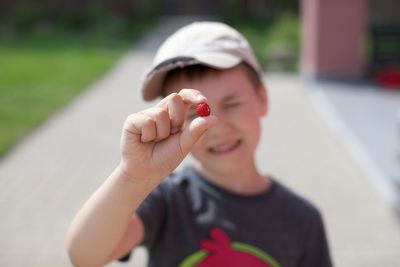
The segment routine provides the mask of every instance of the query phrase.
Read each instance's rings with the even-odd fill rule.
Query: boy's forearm
[[[136,209],[150,192],[156,187],[158,183],[149,181],[128,179],[118,167],[90,198],[81,209],[73,220],[69,229],[67,238],[68,250],[72,263],[77,266],[100,266],[106,263],[110,255],[118,244],[124,233],[132,215]]]

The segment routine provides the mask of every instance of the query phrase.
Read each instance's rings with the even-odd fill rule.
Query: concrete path
[[[367,150],[384,174],[384,175],[393,179],[400,174],[400,160],[399,156],[400,142],[400,90],[392,90],[380,88],[371,84],[350,84],[327,82],[320,82],[315,85],[315,92],[319,87],[325,97],[337,111],[339,115],[351,129],[362,144],[366,146]]]
[[[181,20],[166,20],[154,31],[144,38],[140,44],[123,58],[109,73],[95,83],[69,105],[43,124],[0,161],[0,211],[2,215],[0,222],[0,266],[70,266],[65,247],[65,237],[68,226],[74,215],[91,194],[111,172],[119,160],[119,141],[122,124],[127,115],[151,105],[142,103],[137,87],[144,69],[149,66],[155,49],[170,32],[191,20],[185,18]],[[344,267],[395,266],[400,263],[400,228],[388,204],[379,197],[344,148],[342,143],[330,130],[310,101],[299,78],[295,76],[274,74],[265,76],[270,95],[270,114],[263,122],[263,134],[257,156],[260,169],[274,176],[315,203],[320,209],[324,218],[335,265]],[[134,259],[127,266],[144,266],[146,259],[144,249],[135,251]],[[108,266],[122,266],[119,262]]]
[[[396,189],[400,183],[400,91],[385,89],[369,83],[352,83],[320,81],[307,81],[307,91],[317,108],[329,123],[331,130],[345,143],[348,150],[374,186],[381,197],[389,202],[396,202],[398,193]],[[400,209],[400,203],[396,204]]]

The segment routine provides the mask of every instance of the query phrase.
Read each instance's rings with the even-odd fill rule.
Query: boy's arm
[[[110,262],[115,260],[120,259],[125,256],[132,251],[133,248],[142,243],[144,236],[145,232],[144,231],[144,227],[143,223],[138,215],[134,213],[131,218],[128,226],[123,236],[118,245],[115,249],[111,254],[109,258]]]
[[[71,224],[68,234],[68,250],[72,264],[75,266],[101,266],[105,264],[115,257],[129,246],[131,249],[141,242],[144,233],[141,221],[137,218],[133,219],[132,215],[136,209],[144,199],[150,190],[145,182],[139,181],[136,184],[124,177],[118,167],[105,182],[88,200],[75,217]],[[129,236],[129,244],[127,239]]]
[[[68,250],[72,263],[76,266],[102,266],[112,259],[117,258],[131,249],[143,239],[144,231],[140,219],[132,215],[150,192],[167,176],[176,168],[188,153],[193,145],[206,130],[216,124],[217,120],[215,116],[200,117],[184,125],[186,114],[190,105],[205,102],[205,97],[198,91],[190,89],[184,89],[177,93],[171,94],[154,107],[131,115],[125,120],[121,141],[121,149],[122,155],[120,164],[107,179],[89,199],[74,218],[69,229],[67,239]]]

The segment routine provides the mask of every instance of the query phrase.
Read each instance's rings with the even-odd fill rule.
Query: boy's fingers
[[[178,92],[178,95],[180,95],[185,103],[190,104],[197,104],[202,102],[206,102],[207,100],[205,96],[201,94],[201,92],[197,90],[193,89],[183,89]]]
[[[168,111],[171,122],[171,131],[172,129],[176,130],[181,128],[185,120],[186,114],[190,104],[195,104],[203,102],[207,100],[198,90],[192,89],[183,89],[177,93],[173,93],[164,98],[157,106],[164,109]]]
[[[178,93],[174,93],[169,95],[159,103],[159,107],[164,109],[168,112],[170,121],[170,128],[175,131],[181,128],[184,122],[186,114],[186,110],[185,104],[183,101],[182,97],[177,94]]]
[[[211,116],[203,117],[199,117],[190,122],[184,129],[180,137],[180,145],[182,150],[185,154],[189,153],[189,152],[193,146],[203,133],[208,129],[214,126],[218,123],[218,118],[213,115],[209,115]]]
[[[153,140],[156,138],[157,132],[156,125],[154,119],[147,115],[142,113],[136,113],[129,116],[128,117],[125,122],[124,125],[123,129],[127,132],[133,136],[137,136],[140,141],[143,142],[148,142]]]
[[[141,142],[149,142],[155,139],[156,137],[156,132],[157,132],[155,123],[149,116],[144,122],[142,127],[141,130]]]
[[[161,108],[155,107],[143,111],[141,112],[140,113],[145,115],[149,117],[154,121],[155,125],[156,133],[154,139],[151,140],[153,141],[158,141],[162,140],[166,138],[170,135],[170,127],[171,125],[169,115],[167,111]]]

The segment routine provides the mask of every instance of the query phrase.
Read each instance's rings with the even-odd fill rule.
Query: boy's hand
[[[134,180],[141,179],[163,178],[169,175],[182,161],[191,149],[200,136],[209,128],[215,125],[218,121],[215,116],[199,117],[184,124],[188,109],[191,105],[195,105],[206,101],[206,99],[199,91],[192,89],[183,89],[178,93],[173,93],[161,100],[156,106],[128,116],[124,124],[121,140],[121,145],[122,159],[119,167],[128,178]]]

